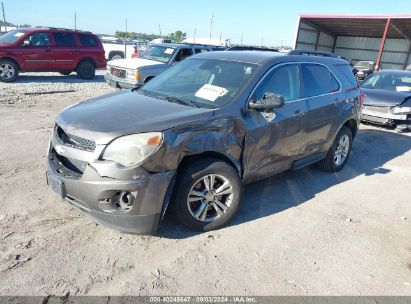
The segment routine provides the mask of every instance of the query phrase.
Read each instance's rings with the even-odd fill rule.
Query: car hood
[[[214,111],[210,109],[198,108],[178,104],[145,96],[128,90],[124,90],[119,92],[106,95],[85,101],[65,109],[59,115],[56,122],[66,133],[93,140],[98,144],[106,144],[115,138],[125,135],[139,133],[161,131],[198,120],[207,119],[212,117]]]
[[[135,69],[147,66],[159,65],[163,65],[166,64],[158,61],[157,61],[141,58],[131,58],[127,59],[122,59],[110,61],[109,60],[108,65],[115,67],[125,68],[130,69]]]
[[[374,89],[370,89],[360,88],[366,96],[364,102],[365,105],[382,106],[396,106],[402,104],[407,98],[411,97],[411,92],[395,92],[386,90]]]

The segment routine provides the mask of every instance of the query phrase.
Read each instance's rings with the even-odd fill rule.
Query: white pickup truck
[[[132,88],[145,83],[170,67],[174,64],[192,55],[204,52],[212,51],[221,49],[217,47],[202,45],[179,44],[173,43],[152,44],[149,49],[138,58],[131,58],[109,61],[107,64],[107,72],[105,76],[106,82],[110,85],[117,88]]]
[[[102,40],[103,48],[104,46],[106,60],[111,61],[111,60],[115,60],[127,58],[131,58],[132,54],[135,53],[135,46],[137,46],[137,43],[132,41],[112,40]]]

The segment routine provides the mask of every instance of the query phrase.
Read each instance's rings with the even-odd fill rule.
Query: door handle
[[[300,110],[296,110],[293,115],[293,117],[297,117],[296,118],[300,117],[304,115],[304,114],[305,113]]]

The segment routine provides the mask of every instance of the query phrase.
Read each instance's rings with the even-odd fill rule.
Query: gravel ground
[[[24,74],[17,83],[0,85],[0,295],[87,295],[239,295],[411,295],[411,136],[363,125],[355,142],[352,155],[345,169],[337,174],[328,174],[311,167],[294,172],[286,172],[275,177],[246,187],[244,200],[237,216],[229,227],[209,233],[193,233],[180,226],[169,214],[161,225],[157,236],[137,236],[120,234],[100,226],[55,196],[45,183],[46,149],[54,119],[59,111],[76,102],[114,91],[104,83],[101,72],[94,81],[80,81],[75,75],[67,77],[47,73],[41,74]]]

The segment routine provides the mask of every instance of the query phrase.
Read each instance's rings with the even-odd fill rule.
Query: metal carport
[[[411,15],[311,15],[301,15],[299,18],[295,44],[295,49],[304,49],[333,52],[340,56],[356,61],[363,60],[376,61],[378,66],[384,68],[403,69],[409,64],[411,64]]]

